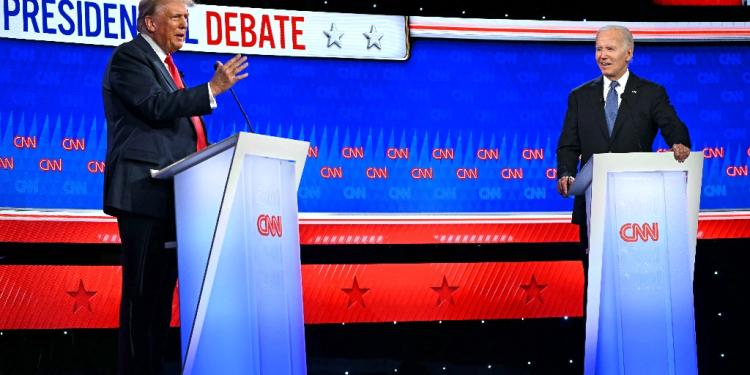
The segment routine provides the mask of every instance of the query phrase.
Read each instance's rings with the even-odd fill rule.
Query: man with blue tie
[[[595,154],[606,153],[651,152],[654,140],[659,130],[673,152],[676,160],[682,162],[690,155],[691,143],[687,127],[679,118],[663,86],[641,78],[629,71],[628,66],[633,57],[634,42],[631,32],[625,27],[612,25],[603,27],[597,32],[595,58],[603,75],[572,90],[568,99],[568,106],[557,148],[557,190],[562,197],[568,198],[568,189],[575,178],[579,165],[583,166]],[[575,196],[572,223],[579,225],[580,244],[586,287],[588,279],[588,247],[586,205],[584,196]],[[584,318],[587,297],[584,290]]]
[[[119,355],[118,373],[122,375],[129,374],[147,375],[163,373],[162,357],[168,334],[172,308],[172,297],[177,277],[177,261],[174,247],[175,233],[174,192],[172,182],[150,178],[150,170],[163,168],[207,146],[208,140],[202,115],[210,114],[217,105],[214,98],[248,75],[240,73],[247,66],[245,57],[236,56],[223,65],[218,62],[218,68],[210,82],[191,88],[186,88],[172,55],[182,48],[187,38],[188,6],[194,5],[193,0],[140,0],[137,27],[139,33],[133,40],[122,44],[115,49],[106,67],[102,84],[102,93],[107,126],[107,147],[104,189],[104,212],[117,218],[122,247],[122,296],[120,310]]]

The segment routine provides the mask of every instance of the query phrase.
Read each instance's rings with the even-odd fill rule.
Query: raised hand
[[[247,57],[238,54],[224,64],[217,61],[216,65],[214,66],[216,71],[213,77],[209,83],[211,90],[214,97],[228,90],[237,82],[247,77],[248,73],[237,75],[241,72],[249,65],[246,63]]]

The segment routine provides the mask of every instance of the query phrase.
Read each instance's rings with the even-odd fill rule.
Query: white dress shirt
[[[141,33],[143,37],[149,44],[157,55],[159,59],[164,65],[167,71],[169,72],[169,68],[165,61],[166,57],[168,56],[158,44],[147,34]],[[210,101],[210,105],[212,109],[217,108],[217,104],[213,95],[210,88],[210,82],[208,85],[208,89]]]
[[[618,102],[618,109],[622,100],[621,96],[624,92],[627,81],[629,77],[629,70],[627,70],[621,78],[617,80],[618,86],[614,88],[617,94]],[[612,81],[607,78],[603,76],[603,98],[605,102],[610,89]]]

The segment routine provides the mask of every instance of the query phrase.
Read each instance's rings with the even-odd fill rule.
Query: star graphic
[[[86,291],[82,279],[79,282],[78,291],[66,291],[70,296],[75,299],[73,313],[75,313],[80,309],[85,307],[89,312],[93,312],[90,303],[90,299],[98,293],[94,291]]]
[[[442,285],[438,287],[431,287],[438,295],[437,306],[439,306],[445,302],[449,301],[451,305],[455,305],[452,295],[459,288],[458,286],[452,287],[448,284],[446,277],[443,277]]]
[[[349,297],[347,308],[351,308],[354,304],[359,303],[363,308],[366,307],[363,298],[363,296],[369,292],[370,288],[360,288],[357,281],[356,277],[355,275],[352,288],[341,288]]]
[[[367,49],[369,49],[374,46],[378,48],[380,51],[381,47],[381,40],[384,35],[383,33],[378,33],[376,27],[373,25],[371,25],[371,29],[369,33],[363,33],[363,34],[368,40],[368,44]]]
[[[327,47],[331,48],[330,47],[335,44],[340,48],[342,48],[341,39],[345,32],[339,32],[334,22],[333,24],[332,22],[330,31],[322,31],[328,38]]]
[[[527,292],[526,301],[526,305],[532,301],[537,298],[538,298],[541,303],[544,303],[541,294],[542,291],[547,288],[548,285],[539,285],[536,280],[534,274],[532,274],[531,282],[527,285],[521,285],[519,286]]]

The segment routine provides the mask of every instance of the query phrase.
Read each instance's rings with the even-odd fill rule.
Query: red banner
[[[366,322],[505,319],[582,316],[583,275],[580,261],[556,262],[466,263],[343,265],[302,265],[303,295],[306,324]],[[0,330],[27,329],[117,328],[118,323],[121,283],[121,266],[0,266]],[[178,301],[174,298],[172,325],[178,326]]]
[[[583,290],[584,281],[581,263],[573,261],[554,262],[470,263],[343,265],[317,265],[303,266],[303,297],[305,309],[305,323],[312,324],[322,323],[461,320],[538,318],[572,316],[582,316]]]
[[[533,243],[578,242],[578,227],[569,223],[570,215],[509,217],[501,214],[493,218],[469,216],[465,217],[437,218],[426,216],[419,218],[401,218],[397,216],[381,219],[359,218],[355,214],[344,218],[301,218],[299,227],[301,245],[353,244],[430,244],[453,243]],[[0,213],[0,242],[67,243],[120,243],[116,219],[105,215],[77,216],[57,214],[34,214]],[[697,239],[750,238],[750,212],[733,212],[701,213],[698,225]]]

